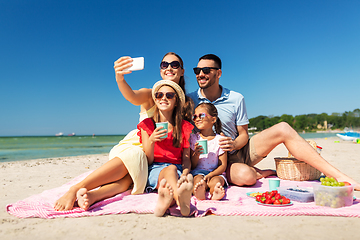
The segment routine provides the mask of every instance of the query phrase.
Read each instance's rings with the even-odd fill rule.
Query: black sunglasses
[[[192,69],[195,71],[193,72],[197,75],[201,73],[199,72],[203,71],[204,74],[209,74],[211,71],[211,69],[219,70],[219,68],[213,67],[205,67],[201,68],[196,67]]]
[[[182,67],[179,61],[172,61],[171,63],[164,61],[162,61],[160,65],[160,68],[163,69],[167,69],[169,65],[174,69],[178,69],[179,67],[183,68]]]
[[[201,120],[202,120],[208,115],[205,113],[201,113],[197,115],[195,113],[192,117],[192,120],[195,121],[196,121],[197,117],[198,118]]]
[[[169,99],[173,99],[175,97],[176,93],[174,92],[165,92],[167,93],[160,92],[156,92],[155,94],[155,98],[158,99],[162,99],[165,93],[166,98]]]

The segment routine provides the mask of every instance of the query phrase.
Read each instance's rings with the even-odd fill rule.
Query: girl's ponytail
[[[218,116],[216,116],[216,122],[214,123],[215,131],[218,135],[219,134],[221,133],[221,129],[222,125],[220,120]]]

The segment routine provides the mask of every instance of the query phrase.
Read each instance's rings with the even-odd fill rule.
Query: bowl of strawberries
[[[261,205],[272,206],[287,206],[292,205],[292,203],[289,198],[286,197],[281,195],[277,190],[272,190],[274,191],[268,191],[258,195],[254,198],[256,198],[256,202]]]

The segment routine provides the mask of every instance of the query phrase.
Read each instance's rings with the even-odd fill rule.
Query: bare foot
[[[193,186],[193,176],[190,174],[189,174],[184,178],[180,178],[178,182],[178,206],[180,207],[180,211],[183,216],[189,216],[190,212],[190,202],[192,194]]]
[[[225,190],[219,181],[215,186],[214,189],[213,194],[211,198],[211,200],[218,200],[222,199],[225,195]]]
[[[174,195],[172,187],[167,183],[166,179],[162,179],[160,182],[158,190],[158,199],[154,212],[155,216],[159,217],[163,216],[168,208],[170,207],[173,200],[173,195]]]
[[[261,170],[257,168],[255,168],[257,176],[257,179],[265,178],[272,175],[276,175],[276,171],[274,170],[269,169]]]
[[[197,199],[201,200],[205,200],[207,198],[205,197],[206,191],[206,185],[204,180],[202,178],[194,187],[194,195]]]
[[[90,203],[90,197],[86,188],[82,188],[78,190],[76,195],[77,197],[77,202],[80,208],[84,209],[85,211],[88,210],[88,209],[92,203]]]
[[[64,211],[73,209],[76,198],[76,190],[74,190],[70,188],[71,189],[67,192],[60,198],[56,201],[54,205],[54,209],[57,211]]]

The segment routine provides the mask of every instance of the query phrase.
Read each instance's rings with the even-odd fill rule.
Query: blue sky
[[[125,76],[132,89],[151,86],[160,79],[159,64],[164,54],[170,51],[176,52],[183,58],[188,92],[196,90],[197,84],[192,68],[196,66],[200,56],[209,53],[217,54],[223,61],[223,74],[219,84],[244,94],[249,118],[261,115],[270,116],[293,115],[352,111],[360,106],[359,96],[360,78],[360,1],[336,1],[332,0],[316,1],[174,1],[92,1],[0,0],[0,136],[53,135],[58,132],[82,134],[125,134],[137,125],[139,108],[126,101],[118,90],[115,80],[113,62],[122,56],[145,57],[145,69]]]

